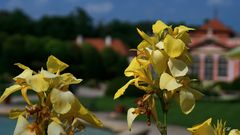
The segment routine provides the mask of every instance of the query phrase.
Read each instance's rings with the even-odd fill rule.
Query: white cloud
[[[50,0],[34,0],[36,1],[28,0],[24,0],[26,1],[20,0],[8,0],[6,3],[6,8],[10,9],[21,8],[28,7],[29,5],[36,6],[47,4],[49,1]]]
[[[100,14],[107,13],[111,11],[112,11],[113,8],[113,4],[110,2],[105,2],[103,3],[89,3],[84,6],[84,9],[88,11],[90,13]]]
[[[207,0],[208,5],[215,5],[213,6],[222,5],[227,5],[231,4],[231,0]]]

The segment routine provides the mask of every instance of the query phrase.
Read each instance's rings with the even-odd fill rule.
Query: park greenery
[[[20,34],[13,35],[9,35],[4,33],[0,33],[0,63],[1,65],[0,69],[1,79],[0,77],[1,82],[5,82],[9,83],[12,81],[8,78],[17,74],[18,70],[11,70],[15,68],[11,63],[19,62],[24,64],[29,65],[34,69],[39,69],[44,62],[44,60],[48,58],[46,57],[52,54],[72,65],[68,70],[73,73],[78,77],[82,77],[87,81],[93,79],[104,81],[121,75],[121,74],[128,64],[127,57],[120,55],[113,50],[109,47],[107,47],[101,52],[97,51],[93,46],[83,43],[80,47],[75,45],[74,41],[65,41],[58,39],[50,37],[41,37],[43,38],[27,35],[18,35]],[[9,77],[2,77],[4,76],[11,76]],[[98,68],[100,70],[94,70]]]
[[[82,9],[79,8],[64,16],[44,16],[38,19],[33,19],[22,11],[18,9],[11,11],[0,11],[0,88],[4,89],[10,85],[12,85],[4,91],[0,91],[0,103],[15,91],[20,90],[21,93],[28,105],[25,110],[13,110],[10,114],[10,118],[18,118],[15,134],[33,131],[40,134],[44,132],[51,134],[72,134],[76,131],[82,130],[84,126],[79,119],[82,119],[96,126],[102,127],[101,122],[90,112],[83,106],[71,92],[71,84],[80,83],[81,80],[75,78],[72,74],[68,73],[60,74],[60,70],[66,69],[67,65],[56,58],[63,60],[71,66],[65,70],[74,74],[78,78],[84,78],[83,84],[92,80],[95,82],[107,81],[108,84],[106,93],[107,97],[95,100],[89,99],[83,99],[83,101],[90,109],[100,111],[112,111],[116,106],[116,104],[130,108],[127,113],[128,123],[130,130],[134,119],[138,116],[142,119],[146,120],[149,126],[153,119],[161,134],[167,135],[167,119],[172,123],[190,127],[203,119],[200,115],[210,119],[202,123],[187,129],[194,135],[227,135],[240,135],[239,130],[234,129],[230,131],[227,127],[233,125],[234,128],[240,128],[238,123],[235,122],[233,113],[240,111],[239,109],[233,109],[234,111],[225,112],[226,108],[238,108],[238,103],[234,102],[222,102],[218,103],[202,101],[195,107],[195,100],[200,99],[204,94],[210,96],[215,95],[211,91],[216,85],[225,90],[238,90],[240,78],[231,83],[219,82],[212,85],[208,88],[196,84],[196,80],[191,80],[187,73],[192,61],[186,45],[191,41],[187,32],[194,29],[175,23],[170,27],[159,20],[152,26],[153,21],[145,21],[133,23],[116,20],[103,23],[104,22],[93,23],[93,19]],[[136,48],[137,55],[128,66],[127,57],[120,55],[109,47],[100,52],[96,50],[93,46],[84,43],[80,46],[75,45],[75,39],[77,35],[83,35],[83,37],[100,37],[104,38],[108,35],[122,40],[127,44],[129,48]],[[38,95],[39,99],[39,104],[32,103],[28,98],[27,93],[27,89],[34,91],[33,93]],[[217,124],[211,124],[211,118],[208,117],[221,118],[228,120],[227,124],[223,121],[218,121]],[[114,97],[116,99],[123,95],[124,98],[113,101],[109,97],[113,95],[119,87],[119,89]],[[18,62],[17,66],[24,70],[20,75],[16,76],[20,71],[15,68],[12,64]],[[60,101],[64,92],[66,92],[66,103]],[[189,114],[186,116],[181,116],[178,112],[179,107],[184,114]],[[38,72],[44,63],[47,58],[48,60],[47,65]],[[72,106],[79,108],[83,108],[84,111],[73,110]],[[37,120],[32,123],[26,120],[31,117]],[[139,37],[135,35],[137,26],[146,32],[137,29]],[[137,97],[137,107],[133,108],[136,104],[133,104],[136,97]],[[210,116],[207,111],[202,111],[209,107]],[[43,116],[48,115],[47,119],[41,119]],[[50,130],[54,128],[60,129],[56,131]],[[122,75],[123,71],[128,78]],[[54,68],[60,69],[58,73]],[[140,37],[143,38],[139,45]],[[23,65],[29,65],[31,69]],[[146,35],[154,32],[151,36]],[[147,118],[140,116],[144,114]],[[152,32],[148,28],[152,28]]]

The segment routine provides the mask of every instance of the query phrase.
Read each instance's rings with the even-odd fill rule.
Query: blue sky
[[[240,33],[240,0],[0,0],[0,9],[14,10],[17,7],[22,9],[29,15],[34,18],[39,18],[44,15],[65,15],[71,12],[77,7],[81,7],[87,11],[91,15],[95,22],[102,21],[106,22],[113,19],[117,19],[129,21],[134,22],[142,20],[155,20],[160,19],[164,21],[173,21],[178,22],[183,21],[189,24],[196,24],[198,25],[203,23],[204,19],[212,18],[214,13],[214,9],[217,9],[218,13],[218,18],[224,23],[229,26],[236,31]]]

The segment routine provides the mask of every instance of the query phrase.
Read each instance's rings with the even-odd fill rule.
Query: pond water
[[[0,116],[0,134],[3,135],[12,135],[16,125],[16,121],[18,120],[12,120],[6,117],[2,116]],[[106,130],[98,129],[90,127],[87,127],[84,132],[79,133],[76,135],[115,135],[111,132]]]

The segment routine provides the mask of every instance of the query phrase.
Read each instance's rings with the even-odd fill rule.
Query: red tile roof
[[[119,54],[125,56],[127,56],[129,52],[129,50],[126,44],[125,44],[119,39],[112,39],[111,43],[112,42],[112,44],[110,46],[111,48]],[[102,51],[106,46],[105,43],[105,39],[101,38],[85,38],[84,41],[85,42],[91,45],[97,49],[98,51]]]
[[[196,30],[191,32],[190,34],[192,42],[189,46],[191,49],[192,47],[194,48],[206,43],[206,42],[210,43],[208,42],[214,43],[220,45],[225,48],[233,48],[237,46],[240,46],[240,38],[231,36],[234,32],[228,27],[225,25],[219,20],[215,18],[210,20],[206,23],[201,26]]]
[[[221,31],[230,32],[231,34],[232,30],[228,27],[226,26],[221,22],[217,19],[215,18],[216,19],[212,19],[210,20],[199,28],[199,30],[203,30],[206,31],[210,28],[212,28],[213,31]]]

